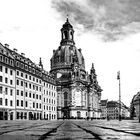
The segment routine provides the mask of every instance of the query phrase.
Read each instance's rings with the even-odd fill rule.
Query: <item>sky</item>
[[[53,50],[58,48],[60,44],[61,38],[61,34],[60,30],[65,22],[68,14],[69,20],[73,27],[75,31],[74,38],[77,48],[81,48],[83,55],[85,59],[86,67],[86,71],[90,70],[92,63],[93,63],[96,70],[97,78],[99,84],[103,90],[101,99],[115,100],[119,100],[119,84],[117,78],[117,72],[120,71],[121,89],[121,98],[123,103],[129,106],[132,99],[135,94],[140,91],[140,42],[139,44],[140,36],[140,0],[68,0],[0,0],[0,42],[3,44],[9,44],[10,49],[16,48],[19,53],[25,53],[25,56],[29,58],[38,65],[40,56],[43,62],[44,67],[48,72],[50,69],[50,60],[53,54]]]

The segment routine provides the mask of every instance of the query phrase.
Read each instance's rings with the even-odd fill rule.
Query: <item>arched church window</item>
[[[68,99],[68,93],[66,91],[64,94],[64,107],[68,106],[67,105]]]
[[[70,38],[72,41],[73,38],[73,34],[71,30],[70,32]]]
[[[68,32],[66,31],[64,31],[64,39],[68,39]]]

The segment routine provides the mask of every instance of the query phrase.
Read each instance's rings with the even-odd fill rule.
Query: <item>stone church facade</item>
[[[74,31],[73,26],[72,26],[67,18],[66,22],[63,25],[61,31],[61,40],[60,45],[57,50],[53,50],[53,55],[51,59],[51,68],[50,73],[54,75],[56,81],[57,89],[57,118],[100,118],[100,112],[101,114],[100,106],[101,94],[102,90],[98,83],[97,78],[96,72],[95,71],[94,64],[92,64],[89,75],[85,69],[85,62],[81,49],[77,49],[75,45],[74,38]]]

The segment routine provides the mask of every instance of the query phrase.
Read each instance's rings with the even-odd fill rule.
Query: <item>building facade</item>
[[[137,93],[137,94],[133,96],[133,98],[131,102],[130,109],[130,115],[132,119],[140,119],[140,92]]]
[[[1,44],[0,45],[0,120],[6,120],[25,119],[29,120],[38,119],[57,119],[57,97],[56,84],[54,79],[50,73],[46,72],[43,68],[43,66],[41,60],[40,61],[38,66],[34,63],[28,58],[26,58],[24,53],[19,54],[16,49],[11,50],[7,44],[5,46]]]
[[[119,119],[119,115],[121,115],[121,118],[124,119],[130,118],[130,113],[129,108],[125,105],[123,105],[125,104],[121,102],[121,109],[120,106],[120,105],[118,101],[108,101],[107,104],[107,117],[111,119]],[[119,111],[119,107],[120,108],[120,114]]]
[[[107,117],[107,104],[108,100],[101,100],[101,119],[106,119]]]
[[[54,75],[56,81],[57,87],[58,100],[57,101],[57,114],[58,118],[99,118],[101,113],[100,106],[101,92],[102,90],[98,83],[96,74],[95,69],[93,63],[90,72],[90,74],[87,73],[85,69],[85,62],[84,58],[82,54],[82,50],[76,48],[74,40],[74,32],[73,27],[70,23],[68,19],[67,20],[64,24],[61,30],[61,40],[60,45],[57,49],[53,51],[53,55],[51,59],[51,68],[50,73]]]

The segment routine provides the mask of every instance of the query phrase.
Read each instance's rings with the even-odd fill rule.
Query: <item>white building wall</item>
[[[0,64],[1,67],[2,65],[2,71],[0,71],[0,76],[2,76],[2,82],[0,82],[0,87],[2,87],[2,92],[0,94],[0,98],[2,98],[2,105],[0,105],[0,109],[3,113],[6,112],[7,112],[8,116],[7,118],[4,114],[3,119],[9,119],[7,120],[14,119],[15,117],[15,71],[10,67]]]

